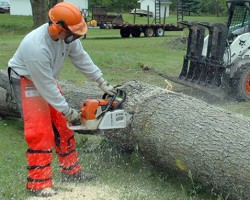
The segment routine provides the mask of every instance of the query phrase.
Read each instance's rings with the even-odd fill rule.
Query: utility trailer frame
[[[166,30],[167,31],[182,31],[183,29],[183,27],[174,25],[175,24],[125,24],[119,25],[113,25],[113,29],[120,29],[120,33],[121,37],[126,38],[130,37],[131,34],[133,38],[134,37],[140,37],[142,33],[143,33],[145,37],[151,37],[153,36],[160,37],[164,36]]]
[[[154,23],[149,24],[149,17],[151,12],[149,10],[149,6],[147,7],[147,11],[144,12],[145,16],[147,16],[148,20],[147,19],[148,23],[146,24],[136,24],[135,21],[137,10],[138,9],[134,9],[131,13],[133,13],[134,17],[134,24],[125,24],[127,23],[122,24],[114,23],[113,25],[113,29],[120,29],[120,34],[122,38],[126,38],[130,37],[131,34],[133,38],[134,37],[140,37],[142,33],[143,33],[145,37],[151,37],[153,36],[160,37],[164,36],[166,30],[167,31],[181,31],[185,28],[184,27],[180,25],[168,24],[165,23],[166,16],[166,12],[167,8],[165,6],[164,15],[164,19],[162,24],[161,21],[161,1],[164,1],[162,0],[157,0],[159,1],[155,1],[155,10]]]

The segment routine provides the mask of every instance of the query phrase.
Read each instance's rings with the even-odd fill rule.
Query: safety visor
[[[81,35],[76,35],[72,33],[69,31],[68,30],[68,34],[65,38],[64,41],[67,45],[68,44],[81,37]]]
[[[82,23],[75,24],[77,25],[68,26],[64,23],[65,22],[61,20],[60,23],[61,24],[63,29],[67,31],[67,35],[64,40],[65,43],[68,44],[79,38],[83,35],[87,33],[87,27],[85,22],[84,19],[80,22]]]

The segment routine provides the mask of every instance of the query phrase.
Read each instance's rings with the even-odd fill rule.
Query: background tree
[[[185,15],[190,14],[193,12],[194,13],[216,14],[216,16],[223,15],[227,13],[226,1],[224,0],[172,0],[172,5],[171,3],[170,9],[172,12],[176,12],[178,4],[178,3],[182,3],[184,8],[183,12],[184,12]],[[189,12],[190,11],[192,12]]]
[[[202,13],[211,14],[216,14],[216,16],[218,16],[226,13],[227,12],[226,1],[224,0],[200,0],[200,5],[199,3],[200,8],[200,12]]]
[[[199,8],[199,5],[200,1],[198,0],[182,0],[183,12],[186,13],[189,17],[191,14],[192,13],[197,13]]]
[[[62,0],[50,0],[46,1],[42,0],[30,0],[31,5],[32,9],[32,13],[34,25],[34,29],[35,28],[47,22],[48,22],[48,10],[56,4],[56,3],[64,1]]]
[[[92,0],[90,1],[89,2],[89,9],[91,10],[93,6],[103,6],[107,7],[108,12],[130,12],[130,10],[136,7],[138,8],[138,0]]]

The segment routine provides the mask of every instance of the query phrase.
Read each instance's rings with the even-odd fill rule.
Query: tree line
[[[178,6],[182,6],[185,15],[191,15],[191,13],[196,14],[215,14],[218,16],[227,14],[227,11],[226,0],[172,0],[172,5],[171,3],[170,10],[172,11],[176,11],[178,8]]]

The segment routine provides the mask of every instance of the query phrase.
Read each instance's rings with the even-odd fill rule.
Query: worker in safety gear
[[[98,83],[100,88],[106,93],[112,95],[113,87],[104,80],[102,72],[93,62],[88,54],[83,48],[79,38],[87,33],[87,27],[85,22],[79,9],[71,3],[62,2],[55,5],[49,12],[49,23],[44,24],[27,34],[21,43],[14,55],[9,61],[8,66],[8,70],[12,87],[17,99],[18,106],[24,120],[24,133],[28,148],[26,154],[28,168],[27,188],[31,193],[37,196],[51,196],[56,194],[56,191],[52,189],[52,170],[51,166],[52,158],[52,149],[55,148],[61,169],[62,177],[62,181],[83,181],[95,178],[94,174],[87,173],[83,172],[79,163],[75,143],[74,132],[66,127],[66,122],[75,122],[79,120],[80,114],[74,109],[70,107],[61,92],[56,80],[66,58],[68,56],[76,68],[89,79]]]

